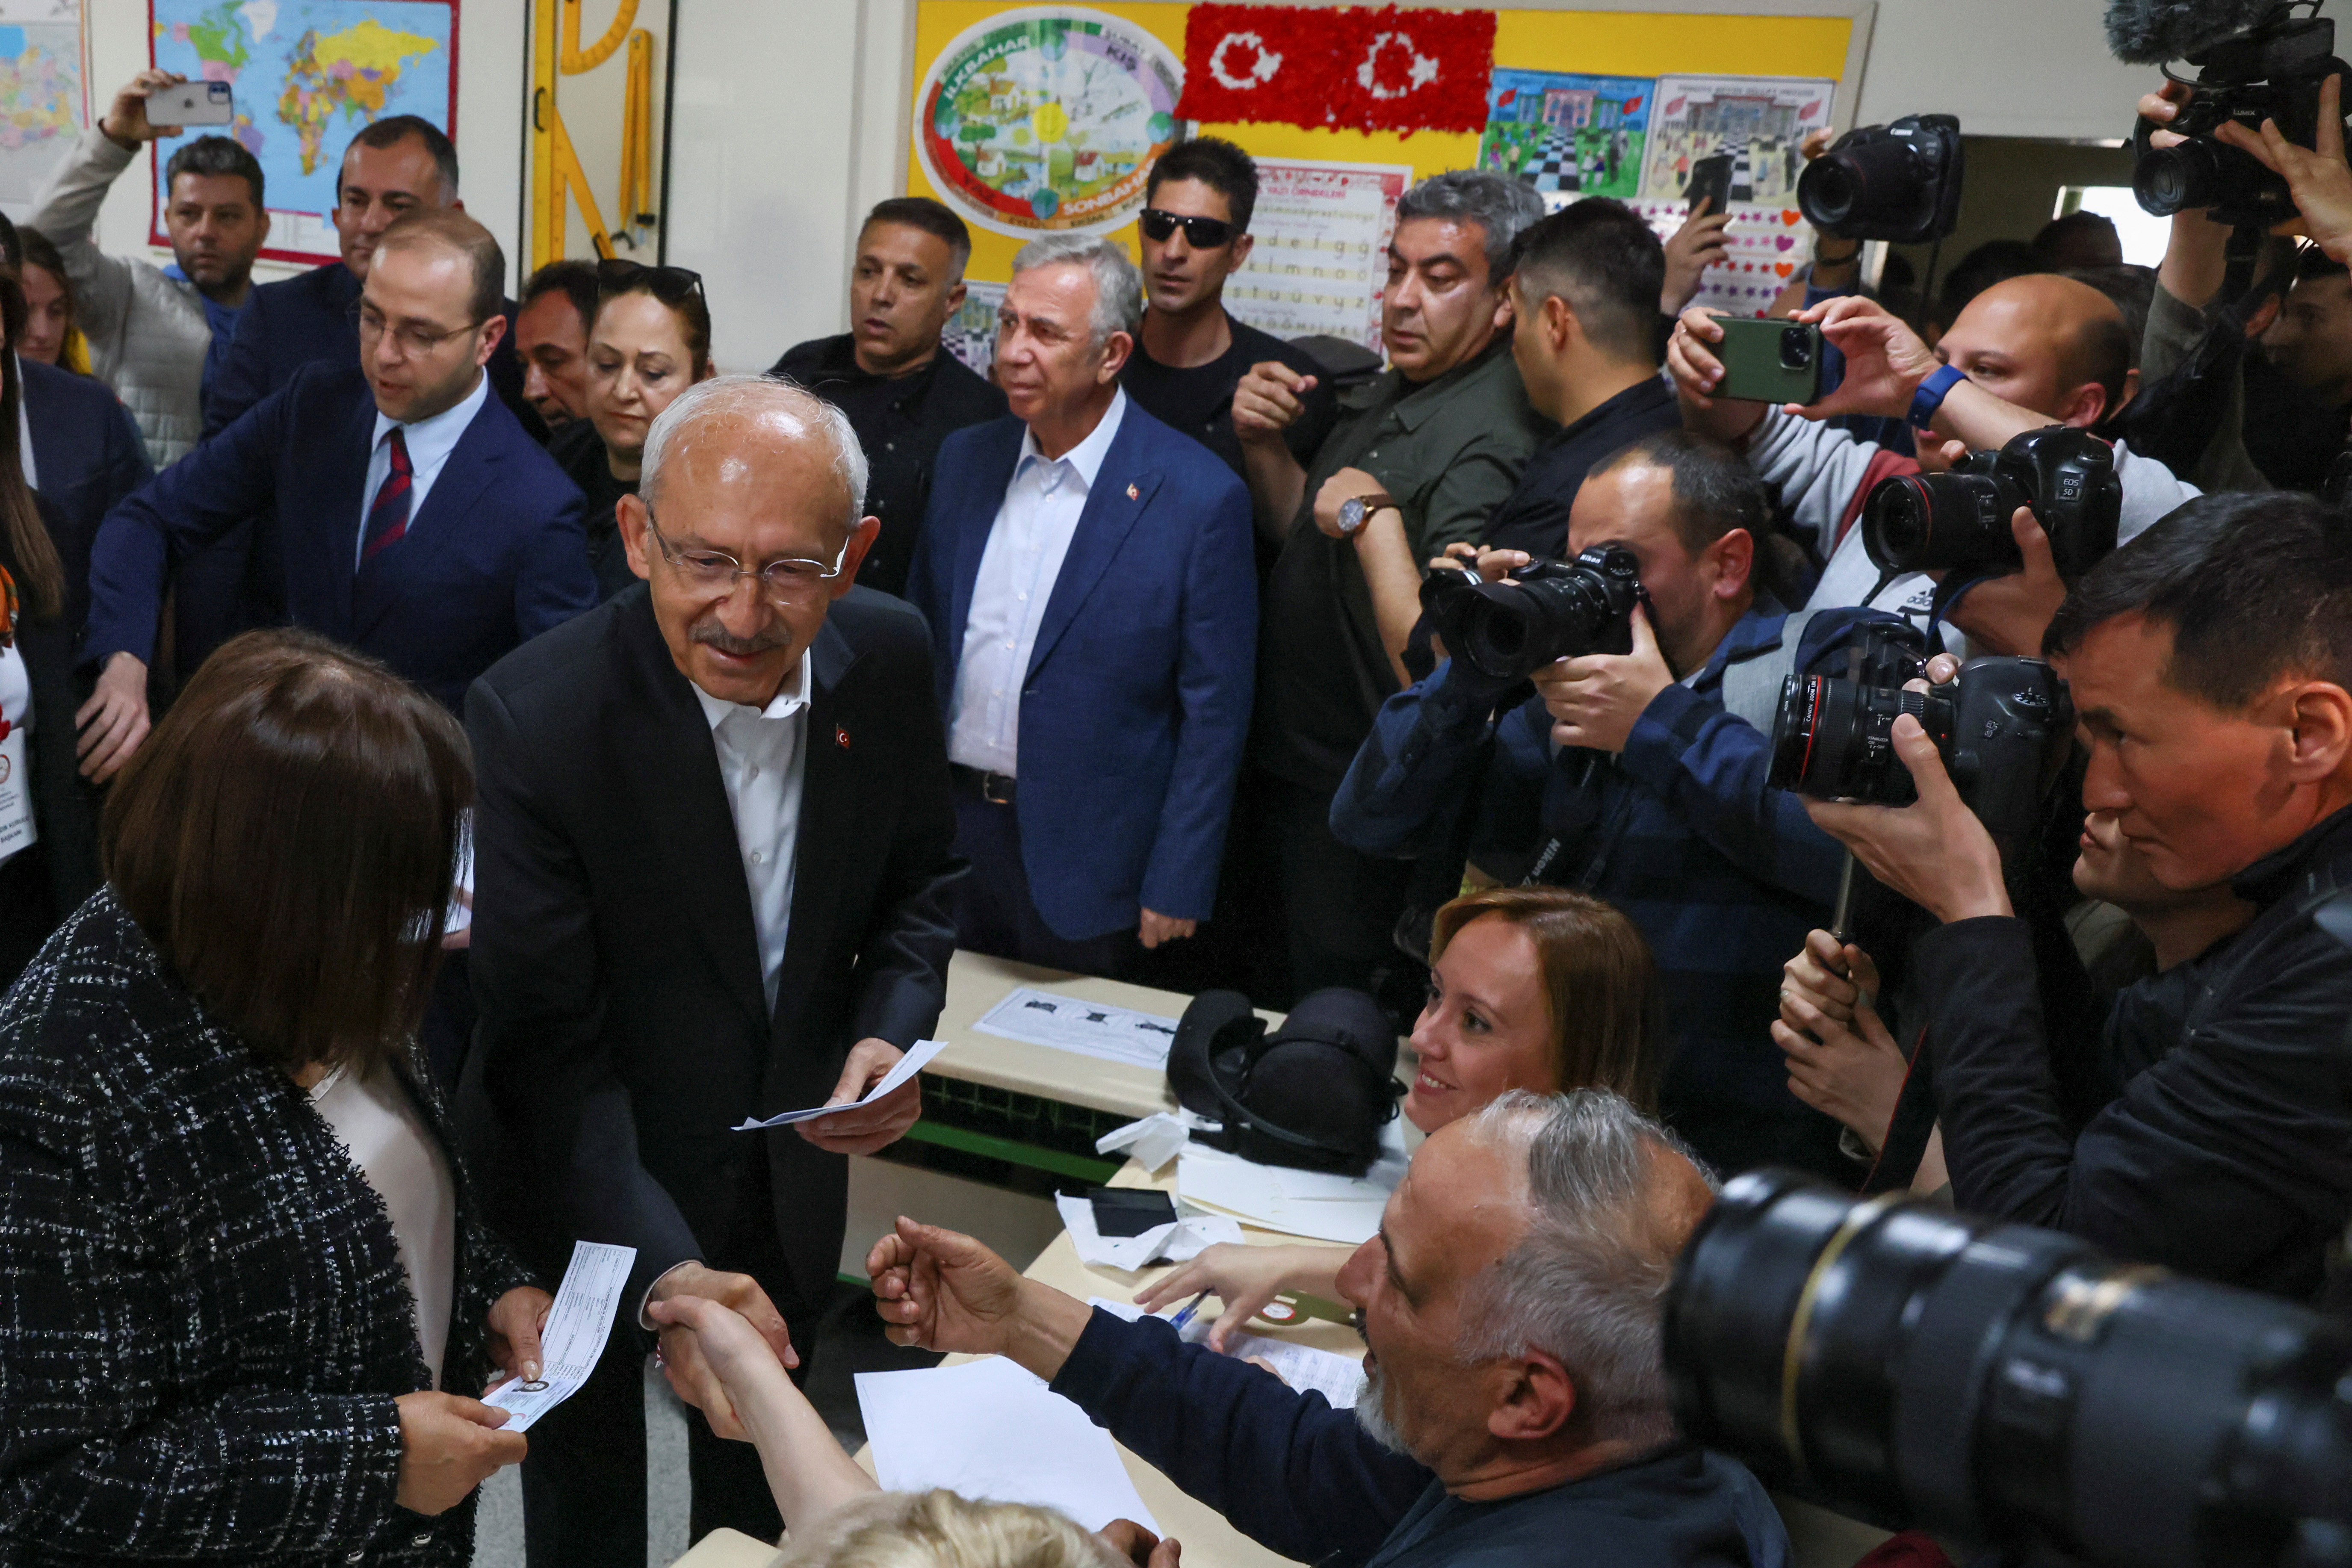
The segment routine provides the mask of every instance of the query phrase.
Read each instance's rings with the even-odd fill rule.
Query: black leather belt
[[[958,782],[967,784],[976,789],[983,801],[992,804],[1009,805],[1014,804],[1017,785],[1015,776],[950,763],[950,773]]]

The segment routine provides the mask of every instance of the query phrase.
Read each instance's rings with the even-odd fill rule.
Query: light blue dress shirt
[[[1092,488],[1127,409],[1127,397],[1119,389],[1092,433],[1057,460],[1045,458],[1033,432],[1025,434],[1013,477],[994,520],[974,584],[950,718],[950,760],[967,767],[1016,777],[1020,700],[1044,615]]]
[[[476,384],[469,395],[444,412],[411,424],[401,425],[378,411],[353,546],[355,571],[362,557],[367,514],[390,471],[389,434],[395,428],[403,429],[412,470],[409,524],[412,531],[423,510],[426,496],[452,451],[487,399],[490,386],[486,374],[478,371]]]

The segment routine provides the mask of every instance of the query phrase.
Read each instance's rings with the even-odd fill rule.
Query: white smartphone
[[[149,94],[146,102],[147,120],[151,125],[188,127],[227,125],[234,117],[234,100],[231,84],[220,81],[193,81],[159,88]]]

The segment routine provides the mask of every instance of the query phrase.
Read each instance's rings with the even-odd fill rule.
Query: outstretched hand
[[[2302,221],[2288,227],[2304,233],[2339,266],[2352,260],[2352,166],[2347,163],[2341,100],[2341,76],[2330,76],[2320,89],[2318,120],[2313,148],[2306,149],[2291,142],[2273,120],[2264,120],[2258,133],[2231,121],[2216,130],[2215,139],[2249,154],[2285,180]]]
[[[1942,365],[1936,354],[1909,326],[1875,301],[1857,296],[1842,296],[1797,313],[1796,321],[1820,324],[1824,339],[1844,356],[1847,367],[1839,385],[1819,402],[1807,405],[1785,405],[1788,413],[1816,421],[1848,415],[1899,418],[1907,414],[1920,383]]]

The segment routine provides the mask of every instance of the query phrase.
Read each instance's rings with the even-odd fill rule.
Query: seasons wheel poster
[[[1130,221],[1141,205],[1150,165],[1180,135],[1174,109],[1181,93],[1181,64],[1167,47],[1141,28],[1105,13],[1077,8],[1037,7],[1001,13],[959,35],[938,57],[917,93],[914,139],[924,172],[937,190],[971,222],[1017,239],[1053,230],[1104,234]]]

